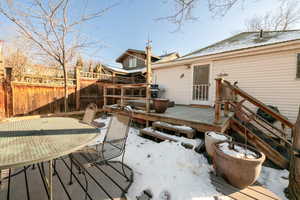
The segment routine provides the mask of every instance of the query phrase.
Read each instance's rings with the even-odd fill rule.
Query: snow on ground
[[[139,130],[131,127],[127,141],[125,157],[125,163],[133,169],[134,173],[134,180],[127,194],[127,200],[136,200],[136,196],[138,196],[146,189],[150,189],[153,195],[153,200],[160,200],[159,196],[161,192],[167,190],[171,195],[171,200],[215,200],[214,196],[220,196],[220,195],[210,181],[209,172],[213,170],[203,155],[199,154],[192,150],[186,149],[178,143],[166,141],[159,143],[157,143],[139,136]],[[288,186],[288,180],[284,179],[288,177],[288,170],[278,170],[271,168],[263,167],[258,181],[283,199],[286,199],[283,192],[284,188]],[[107,130],[107,126],[101,129],[101,134],[96,140],[96,142],[101,142],[104,134]],[[111,118],[103,119],[100,118],[94,121],[108,123]],[[218,199],[230,199],[224,196]]]
[[[194,151],[186,149],[177,143],[167,141],[159,143],[156,143],[138,136],[139,130],[131,128],[126,148],[125,161],[134,170],[134,181],[128,192],[128,199],[133,200],[140,195],[143,190],[150,189],[154,195],[153,199],[158,199],[160,193],[165,190],[170,192],[172,200],[183,200],[187,199],[194,200],[202,199],[213,200],[213,196],[217,196],[220,195],[210,181],[209,177],[209,173],[212,169],[208,164],[206,159],[203,155],[199,154]]]
[[[258,181],[260,183],[277,195],[283,199],[283,200],[287,200],[286,196],[285,198],[284,190],[288,185],[288,178],[289,174],[288,170],[279,170],[272,168],[267,167],[263,167],[259,178]]]

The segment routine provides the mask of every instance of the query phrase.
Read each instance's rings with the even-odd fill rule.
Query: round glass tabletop
[[[85,146],[95,139],[100,133],[99,129],[80,122],[79,119],[59,117],[53,117],[51,118],[43,118],[5,122],[0,124],[0,170],[2,169],[19,167],[49,160],[63,156],[73,152]]]

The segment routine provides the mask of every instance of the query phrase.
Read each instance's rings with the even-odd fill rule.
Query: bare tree
[[[16,25],[21,35],[32,42],[36,47],[40,53],[52,59],[59,64],[64,74],[64,108],[66,112],[68,109],[68,77],[67,72],[70,63],[74,57],[75,53],[81,49],[89,46],[92,42],[82,37],[80,30],[81,25],[92,19],[102,16],[108,10],[117,5],[118,4],[113,4],[98,11],[91,13],[84,13],[75,17],[75,12],[71,12],[71,8],[74,4],[76,0],[35,0],[17,1],[7,0],[0,3],[0,13]]]
[[[22,75],[25,70],[26,65],[30,64],[29,63],[28,58],[23,52],[18,49],[17,51],[13,52],[7,56],[5,57],[5,61],[6,67],[14,68],[13,69],[14,76],[18,77],[16,78],[21,78]]]
[[[232,7],[238,3],[241,3],[245,1],[243,0],[201,0],[203,1],[197,0],[172,0],[174,3],[174,14],[167,16],[157,18],[156,20],[166,20],[176,25],[178,30],[180,29],[182,25],[188,21],[196,20],[199,18],[193,14],[195,13],[193,12],[200,2],[203,2],[208,3],[208,8],[211,13],[215,16],[224,16]]]
[[[270,11],[265,14],[266,15],[260,16],[256,16],[248,20],[246,20],[246,30],[249,31],[257,31],[261,30],[272,31],[279,31],[291,29],[295,27],[300,21],[300,13],[299,2],[297,1],[283,1],[279,7],[275,12]]]

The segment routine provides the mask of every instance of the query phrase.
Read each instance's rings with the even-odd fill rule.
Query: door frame
[[[212,96],[212,82],[211,84],[212,76],[212,62],[202,62],[204,63],[199,63],[191,64],[191,69],[192,71],[191,76],[190,87],[191,91],[190,98],[190,104],[197,105],[211,106],[212,104],[212,100],[211,102]],[[208,100],[206,101],[197,101],[193,100],[193,89],[194,67],[197,66],[205,66],[203,65],[208,65],[209,67],[208,84],[209,84],[208,95]]]

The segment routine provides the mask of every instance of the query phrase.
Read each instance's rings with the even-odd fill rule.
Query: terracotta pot
[[[154,108],[156,113],[164,113],[168,107],[169,101],[169,99],[154,98],[153,100]]]
[[[229,155],[225,153],[219,149],[219,145],[226,142],[219,142],[214,145],[215,146],[214,163],[216,170],[217,174],[221,176],[226,180],[232,185],[238,188],[242,189],[254,183],[260,175],[262,163],[264,162],[265,158],[264,154],[247,145],[247,149],[248,149],[256,153],[257,158],[240,158]],[[245,145],[240,143],[232,142],[233,144],[241,147],[245,147]]]
[[[205,147],[207,152],[209,156],[213,157],[215,149],[214,144],[221,141],[231,141],[232,139],[231,137],[222,133],[215,132],[211,131],[207,131],[205,134]],[[211,133],[212,132],[216,134],[221,136],[219,137],[213,137],[213,135],[210,135]],[[223,136],[224,138],[221,137]]]

